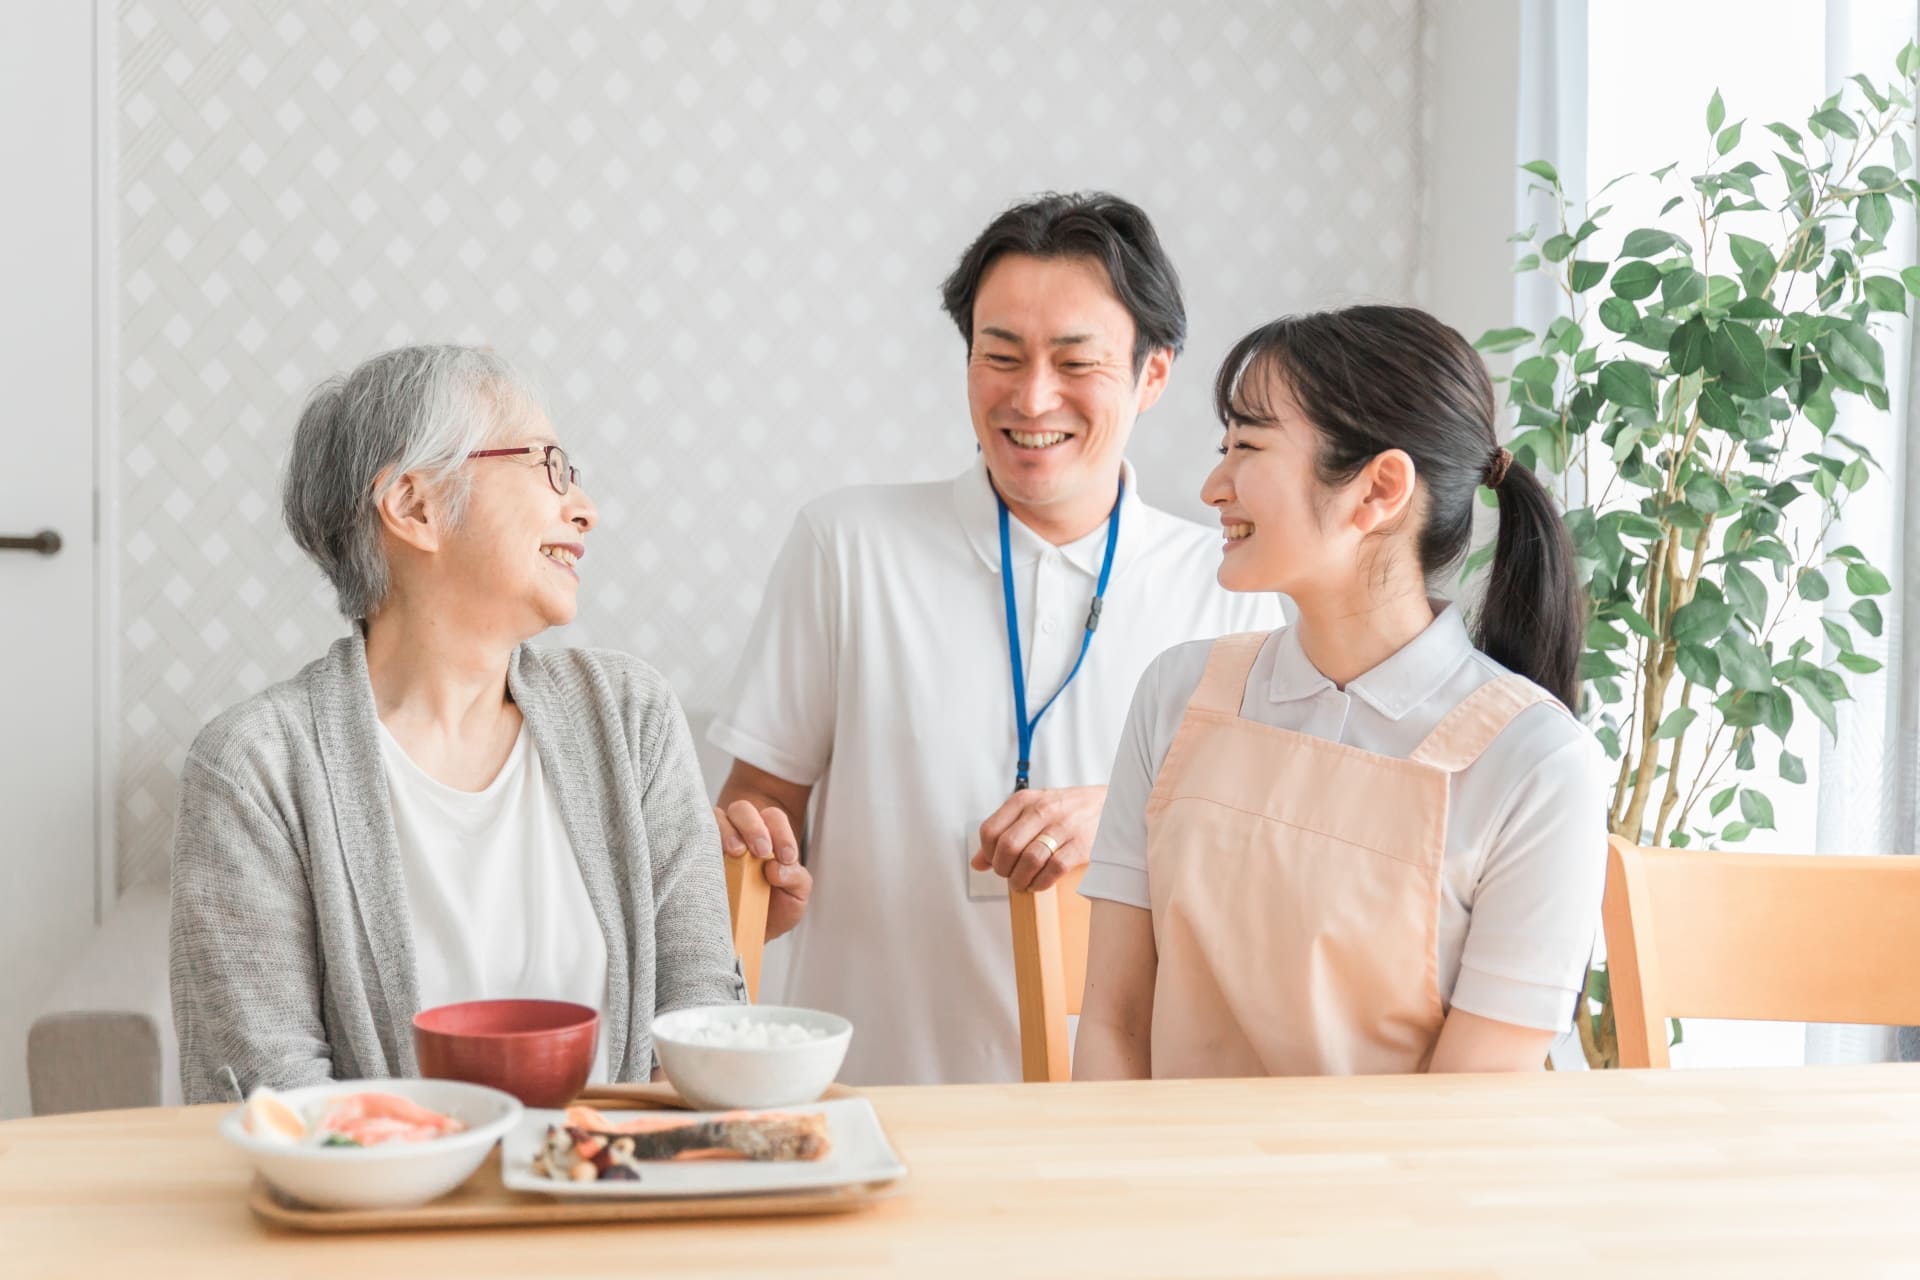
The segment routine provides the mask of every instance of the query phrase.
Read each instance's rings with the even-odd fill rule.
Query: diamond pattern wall
[[[1122,0],[922,5],[874,0],[334,2],[130,0],[119,9],[120,881],[164,876],[178,768],[193,734],[212,714],[313,659],[344,628],[319,580],[278,525],[277,481],[298,403],[311,384],[385,346],[430,339],[489,343],[535,371],[604,513],[572,641],[628,648],[660,666],[696,711],[717,702],[780,539],[802,501],[846,482],[923,479],[956,471],[970,455],[960,342],[937,306],[936,286],[970,236],[1005,203],[1036,190],[1105,187],[1133,197],[1153,214],[1185,278],[1193,324],[1189,354],[1132,449],[1149,497],[1193,512],[1214,439],[1205,390],[1212,366],[1239,332],[1284,310],[1410,293],[1419,211],[1419,10],[1413,0],[1199,0],[1178,6]]]

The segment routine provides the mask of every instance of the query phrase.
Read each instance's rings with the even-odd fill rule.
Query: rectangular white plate
[[[890,1145],[869,1100],[863,1098],[846,1098],[783,1109],[795,1114],[826,1114],[834,1148],[824,1160],[808,1162],[761,1162],[713,1160],[647,1162],[639,1181],[565,1182],[537,1175],[531,1168],[549,1126],[564,1122],[564,1111],[528,1109],[520,1126],[507,1134],[502,1143],[502,1181],[506,1188],[567,1198],[665,1198],[801,1191],[893,1181],[905,1175],[906,1168]],[[713,1117],[711,1112],[675,1113],[690,1122]],[[608,1112],[613,1119],[629,1113]]]

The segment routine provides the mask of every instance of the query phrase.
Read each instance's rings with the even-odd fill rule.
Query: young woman
[[[1604,875],[1605,823],[1593,742],[1572,715],[1583,620],[1568,536],[1540,482],[1497,444],[1494,395],[1484,364],[1459,334],[1417,309],[1371,306],[1277,320],[1238,342],[1216,380],[1223,458],[1202,491],[1224,524],[1223,586],[1290,595],[1299,621],[1279,631],[1182,645],[1157,658],[1136,692],[1082,892],[1096,900],[1074,1075],[1080,1079],[1533,1070],[1571,1017],[1593,941]],[[1498,496],[1496,559],[1474,624],[1427,589],[1467,551],[1479,487]]]

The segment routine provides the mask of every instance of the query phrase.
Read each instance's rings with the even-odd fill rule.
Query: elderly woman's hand
[[[737,800],[723,808],[715,807],[714,814],[720,833],[723,851],[730,857],[753,856],[767,860],[765,874],[772,891],[769,900],[766,938],[771,941],[794,928],[803,916],[813,883],[811,874],[799,859],[799,847],[788,813],[776,804],[758,808],[749,800]]]

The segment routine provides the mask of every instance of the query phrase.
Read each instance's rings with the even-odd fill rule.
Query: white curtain
[[[1819,852],[1913,854],[1920,845],[1920,449],[1908,447],[1916,352],[1914,326],[1880,316],[1879,335],[1885,348],[1891,413],[1883,414],[1850,397],[1834,428],[1869,446],[1885,470],[1846,503],[1833,534],[1834,544],[1853,543],[1888,574],[1895,591],[1881,601],[1886,625],[1878,642],[1859,646],[1885,665],[1872,677],[1850,677],[1855,697],[1840,706],[1839,738],[1823,740],[1820,757],[1817,838]],[[1827,93],[1839,92],[1853,73],[1881,83],[1891,78],[1895,53],[1920,33],[1920,7],[1911,0],[1827,0],[1825,64]],[[1806,1029],[1808,1062],[1877,1061],[1897,1055],[1920,1060],[1920,1031],[1813,1024]],[[1911,266],[1920,254],[1912,208],[1896,203],[1897,221],[1888,239],[1889,253],[1876,260],[1875,273]],[[1840,592],[1826,606],[1840,621],[1849,602]],[[1920,153],[1920,139],[1908,132],[1908,146]]]
[[[1575,211],[1583,207],[1586,197],[1588,80],[1586,51],[1588,14],[1586,0],[1521,0],[1520,18],[1518,98],[1515,135],[1514,228],[1537,225],[1544,229],[1555,224],[1559,215],[1550,198],[1538,192],[1539,180],[1516,166],[1543,158],[1553,163]],[[1513,322],[1541,333],[1564,309],[1564,300],[1550,274],[1529,272],[1514,277]],[[1586,1063],[1579,1040],[1570,1030],[1553,1045],[1550,1056],[1557,1070],[1584,1070]],[[1477,539],[1493,537],[1492,513],[1481,512]],[[1477,607],[1480,582],[1476,581],[1469,606]]]

